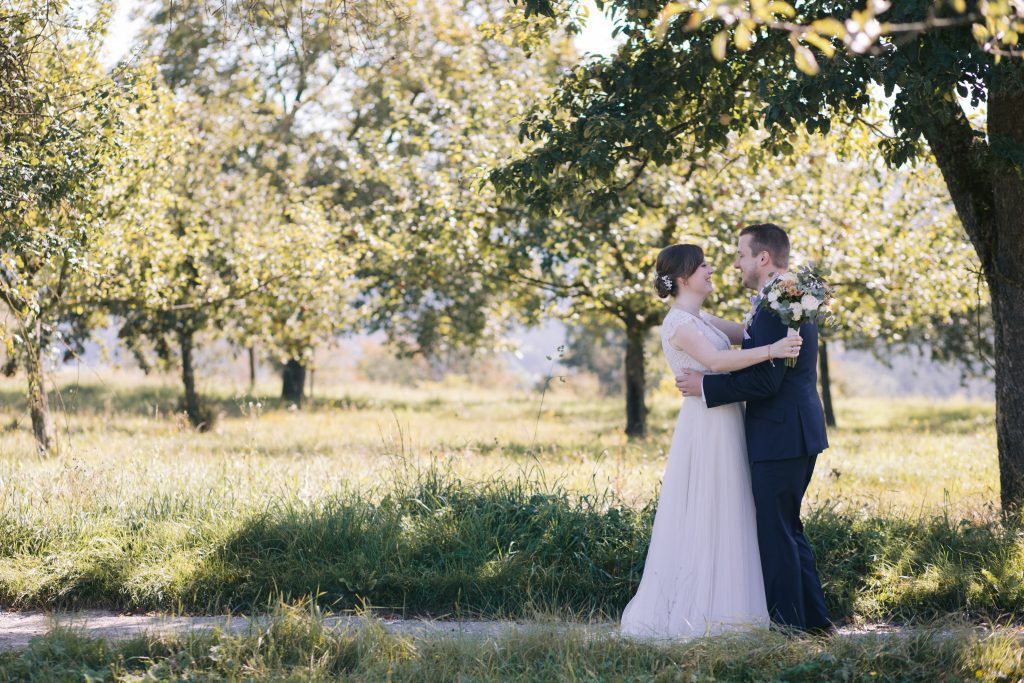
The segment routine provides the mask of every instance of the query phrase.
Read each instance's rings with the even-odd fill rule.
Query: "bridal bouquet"
[[[834,319],[831,309],[834,298],[834,290],[824,279],[820,270],[814,266],[801,266],[796,273],[788,272],[777,278],[768,285],[763,295],[770,311],[776,315],[789,329],[789,336],[799,333],[800,326],[806,322],[814,323],[820,327],[833,325]],[[786,358],[786,366],[793,367],[796,362],[796,358]]]

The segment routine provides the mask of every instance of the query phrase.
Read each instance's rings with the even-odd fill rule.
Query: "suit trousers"
[[[800,514],[802,500],[812,475],[817,455],[781,460],[751,462],[751,481],[756,510],[757,532],[768,611],[774,623],[799,629],[829,628],[830,623],[812,549],[804,534]]]

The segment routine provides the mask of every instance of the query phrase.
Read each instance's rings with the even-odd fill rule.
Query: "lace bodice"
[[[681,325],[690,325],[699,329],[712,345],[721,350],[727,350],[731,346],[728,337],[711,323],[703,311],[698,317],[676,307],[671,307],[661,326],[661,338],[663,351],[671,370],[675,374],[684,369],[691,369],[698,370],[706,374],[711,374],[708,369],[687,353],[676,348],[669,342],[672,337]]]

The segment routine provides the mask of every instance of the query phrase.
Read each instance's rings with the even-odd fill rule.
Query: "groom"
[[[804,344],[794,367],[788,367],[784,361],[766,362],[732,373],[706,376],[696,371],[684,371],[675,382],[684,396],[703,396],[709,408],[746,400],[745,428],[761,560],[769,615],[775,623],[813,632],[829,632],[835,629],[828,616],[812,550],[803,532],[800,514],[802,499],[811,478],[817,456],[827,447],[823,410],[816,389],[818,333],[816,325],[806,322],[800,329]],[[786,231],[773,224],[756,224],[741,230],[735,267],[740,271],[743,285],[759,293],[752,300],[752,318],[744,332],[743,349],[772,343],[787,335],[787,328],[769,309],[763,293],[767,285],[787,270],[790,246]]]

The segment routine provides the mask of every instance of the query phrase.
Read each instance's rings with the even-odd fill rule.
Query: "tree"
[[[249,138],[236,162],[247,163],[267,178],[275,191],[286,194],[306,191],[322,200],[327,196],[313,188],[322,185],[317,169],[307,166],[312,157],[331,154],[332,141],[323,131],[334,127],[332,108],[351,81],[353,65],[373,59],[382,25],[401,24],[404,15],[388,0],[354,5],[330,1],[298,2],[290,1],[225,5],[223,13],[211,13],[203,3],[157,2],[151,6],[141,44],[159,63],[166,82],[175,92],[191,94],[216,105],[248,109]],[[295,257],[318,266],[300,279],[288,279],[287,291],[277,288],[262,293],[261,316],[234,326],[236,342],[251,349],[255,343],[275,357],[282,356],[282,398],[301,406],[307,365],[313,349],[354,319],[343,304],[351,297],[345,277],[338,274],[337,263],[325,263],[335,250],[348,248],[344,234],[339,234],[331,253],[316,251]],[[297,202],[284,202],[280,218],[285,219],[298,206]],[[338,206],[334,208],[342,225],[346,220]]]
[[[529,254],[529,268],[521,270],[513,277],[522,287],[539,289],[548,295],[548,313],[574,324],[582,322],[593,328],[613,325],[624,334],[625,433],[631,437],[643,437],[647,430],[646,382],[647,364],[645,349],[650,330],[660,325],[667,305],[654,295],[653,276],[655,259],[660,248],[681,241],[707,242],[701,236],[708,232],[703,221],[714,222],[716,216],[694,212],[691,199],[702,192],[727,159],[717,157],[711,160],[670,166],[629,181],[623,181],[615,203],[558,207],[549,220],[532,220],[518,233],[508,248]]]
[[[219,100],[175,97],[167,95],[151,138],[157,143],[149,148],[146,197],[119,221],[118,243],[108,251],[109,271],[118,274],[107,285],[122,322],[120,335],[147,369],[151,350],[164,365],[180,368],[184,391],[183,408],[192,424],[203,431],[212,427],[214,415],[202,401],[197,388],[195,361],[198,335],[211,330],[224,335],[243,329],[251,333],[269,314],[266,309],[290,298],[312,275],[333,282],[338,274],[328,268],[336,263],[330,251],[329,227],[314,193],[277,189],[270,178],[238,155],[249,141],[250,121],[235,108],[224,106]]]
[[[525,110],[525,98],[512,95],[518,92],[546,93],[572,55],[567,39],[548,37],[549,22],[510,15],[505,1],[476,2],[454,0],[442,3],[382,3],[383,14],[358,16],[334,2],[256,4],[231,30],[197,6],[157,5],[150,17],[152,28],[144,41],[176,91],[224,101],[232,98],[258,102],[260,119],[249,128],[254,142],[250,162],[279,184],[286,175],[300,186],[323,193],[336,226],[335,248],[353,256],[360,267],[328,293],[323,279],[309,281],[308,296],[276,297],[279,306],[252,326],[238,326],[240,344],[247,329],[265,332],[252,338],[282,355],[287,397],[300,401],[305,363],[314,342],[348,323],[386,332],[407,353],[448,354],[454,348],[496,343],[506,319],[536,309],[524,300],[511,302],[506,279],[519,255],[496,246],[524,220],[520,206],[500,206],[482,175],[497,158],[509,155],[516,144],[514,120]],[[330,302],[348,302],[352,306],[328,308]]]
[[[228,323],[228,335],[238,347],[248,348],[253,355],[257,347],[284,367],[282,398],[301,408],[305,390],[306,369],[310,366],[313,348],[318,344],[331,341],[340,333],[354,328],[358,316],[350,302],[353,292],[358,286],[353,274],[359,254],[344,238],[344,232],[337,228],[349,219],[346,214],[333,208],[325,190],[308,187],[296,182],[292,186],[286,203],[281,204],[282,228],[295,235],[291,247],[296,250],[281,267],[289,272],[287,277],[271,280],[233,308]]]
[[[356,71],[356,84],[349,97],[346,127],[339,127],[349,146],[338,144],[319,165],[324,171],[323,181],[339,195],[337,203],[348,207],[350,240],[362,254],[357,273],[364,285],[358,300],[366,329],[384,331],[404,352],[446,356],[455,349],[497,344],[509,318],[527,320],[538,311],[535,293],[511,286],[509,276],[529,266],[529,254],[511,247],[529,219],[521,207],[502,203],[486,179],[486,169],[517,147],[515,122],[526,110],[524,93],[549,92],[560,68],[574,57],[570,43],[559,37],[533,46],[532,59],[518,46],[530,44],[534,22],[510,22],[504,1],[473,2],[453,0],[444,3],[410,4],[404,22],[382,37],[382,50]]]
[[[1024,348],[1016,342],[1024,333],[1024,240],[1020,226],[1024,205],[1024,83],[1020,60],[1003,59],[962,20],[935,23],[934,18],[961,16],[930,1],[919,0],[887,6],[878,16],[893,24],[929,24],[927,30],[882,40],[875,52],[858,53],[839,50],[839,40],[825,36],[813,50],[805,45],[795,52],[804,61],[817,50],[831,59],[815,60],[815,67],[794,72],[792,34],[761,25],[739,29],[718,20],[680,18],[666,24],[663,38],[656,34],[656,15],[663,3],[651,3],[654,12],[629,14],[630,2],[615,2],[627,40],[614,58],[576,67],[556,93],[524,123],[522,134],[538,146],[493,176],[537,209],[573,194],[599,201],[613,195],[614,169],[664,163],[691,150],[698,154],[729,145],[728,132],[763,127],[769,135],[765,148],[783,155],[791,150],[790,138],[800,126],[811,132],[828,132],[834,122],[856,122],[872,105],[873,96],[888,97],[888,127],[879,145],[888,164],[897,167],[931,150],[963,226],[975,250],[991,297],[996,363],[996,423],[1003,509],[1010,513],[1024,504],[1024,393],[1016,390],[1024,381]],[[799,27],[851,17],[853,4],[820,1],[801,3],[790,20]],[[968,110],[987,103],[984,130],[972,125]],[[741,41],[738,49],[730,49],[720,31],[728,29]],[[956,3],[975,14],[987,3]],[[1020,44],[1016,31],[1001,34],[1013,47]]]
[[[57,449],[46,389],[46,358],[54,341],[72,350],[91,326],[94,312],[69,302],[89,295],[87,281],[96,277],[95,254],[105,238],[114,197],[103,187],[107,176],[117,174],[125,156],[124,142],[131,132],[129,117],[122,114],[131,102],[132,81],[114,82],[95,58],[109,12],[109,6],[101,3],[96,14],[81,19],[63,3],[50,3],[45,14],[32,3],[10,2],[0,24],[0,67],[6,75],[0,87],[0,297],[8,315],[0,324],[0,335],[13,362],[25,370],[32,430],[41,451],[48,453]]]

